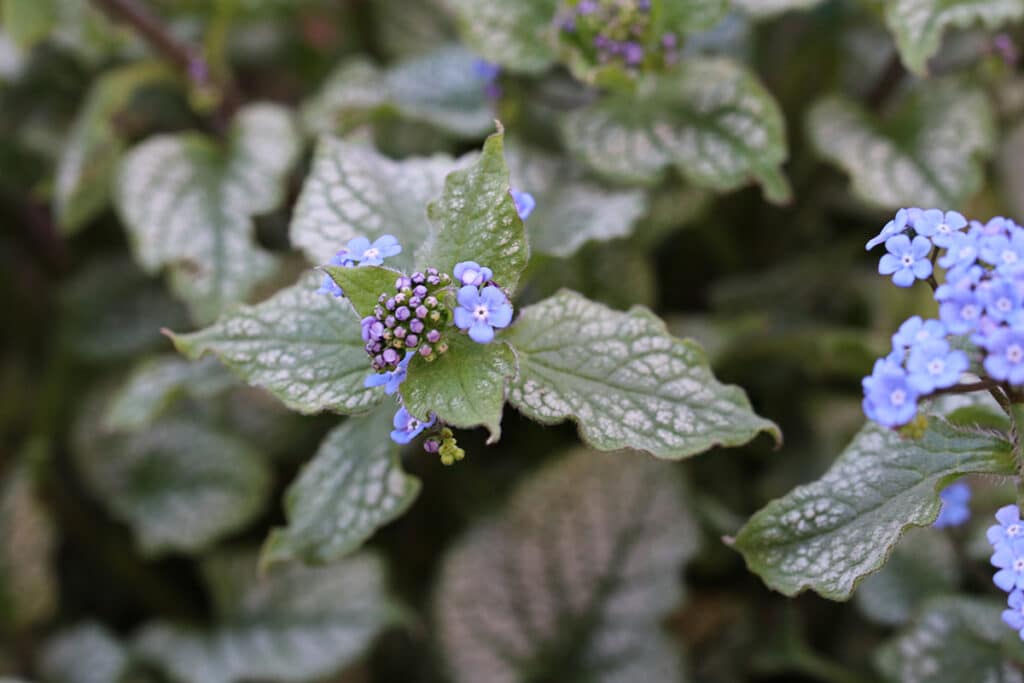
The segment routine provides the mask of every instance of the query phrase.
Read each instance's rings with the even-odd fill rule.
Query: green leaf
[[[506,337],[516,350],[520,373],[510,386],[509,401],[525,415],[548,425],[570,419],[578,424],[581,437],[593,447],[606,451],[629,447],[645,450],[660,458],[678,459],[701,453],[715,446],[737,446],[748,442],[763,430],[780,439],[776,425],[755,415],[741,389],[721,384],[713,377],[704,353],[695,342],[672,338],[661,321],[648,310],[637,306],[626,313],[614,311],[565,289],[549,299],[524,309]]]
[[[349,304],[316,291],[323,275],[309,274],[293,286],[282,290],[269,299],[254,306],[242,306],[225,315],[214,325],[194,333],[171,335],[179,352],[195,360],[210,351],[248,383],[265,388],[291,409],[307,414],[328,410],[348,414],[365,412],[380,401],[383,395],[381,389],[365,389],[363,382],[371,369],[361,336],[359,318]]]
[[[449,351],[430,363],[417,354],[410,363],[406,379],[399,388],[405,407],[415,417],[425,420],[434,412],[440,420],[454,427],[467,429],[484,425],[490,433],[488,443],[494,443],[501,437],[500,425],[505,398],[506,382],[516,375],[516,356],[505,342],[496,340],[489,344],[478,344],[451,327],[445,339],[449,345]]]
[[[54,521],[37,493],[33,463],[43,456],[43,442],[34,442],[24,451],[21,461],[13,464],[0,484],[0,625],[19,630],[49,619],[57,609],[58,588],[55,567],[56,535]]]
[[[450,4],[456,13],[459,29],[464,40],[471,49],[485,59],[513,72],[539,73],[547,69],[556,59],[554,20],[558,0],[521,0],[511,3],[504,0],[450,0]]]
[[[128,657],[122,644],[102,624],[87,622],[62,631],[48,640],[42,654],[40,672],[47,683],[117,683],[128,669]]]
[[[230,144],[225,150],[206,137],[193,133],[154,136],[131,150],[121,163],[115,200],[130,235],[137,261],[150,273],[169,267],[172,290],[188,303],[197,321],[209,322],[231,305],[249,298],[255,285],[269,277],[276,270],[276,258],[255,244],[252,217],[273,210],[283,201],[287,176],[301,149],[299,133],[287,111],[275,105],[260,104],[241,109],[232,127]]]
[[[315,264],[324,264],[352,238],[363,236],[373,240],[385,234],[393,234],[404,248],[402,253],[388,259],[388,263],[409,270],[425,267],[423,250],[432,232],[425,206],[442,192],[446,175],[457,168],[467,166],[474,155],[468,155],[457,160],[445,155],[396,161],[382,155],[368,145],[324,135],[319,141],[313,163],[298,199],[290,229],[292,244],[303,251],[308,259]]]
[[[233,385],[237,381],[213,358],[194,363],[175,356],[150,358],[138,364],[124,383],[111,399],[102,420],[105,428],[114,431],[136,431],[149,425],[179,398],[185,394],[195,398],[205,398],[215,396]]]
[[[903,62],[909,70],[920,76],[927,75],[927,60],[939,51],[943,34],[949,28],[965,28],[975,25],[982,25],[989,29],[995,29],[1005,24],[1017,21],[1024,17],[1024,0],[889,0],[885,5],[886,23],[894,35]]]
[[[586,178],[579,166],[564,158],[522,145],[509,144],[505,152],[513,188],[532,193],[538,205],[525,223],[533,251],[560,257],[569,257],[588,241],[606,241],[631,235],[639,218],[647,211],[646,196],[641,190],[615,189]]]
[[[261,564],[265,566],[295,559],[315,564],[332,562],[355,550],[379,528],[403,514],[418,496],[421,485],[418,479],[403,472],[399,456],[400,447],[388,438],[394,409],[388,405],[367,417],[350,419],[327,435],[313,458],[290,486],[285,497],[286,526],[272,530],[261,554]]]
[[[390,57],[408,58],[425,53],[446,43],[451,43],[455,38],[455,30],[453,21],[445,7],[446,0],[419,0],[412,2],[405,0],[375,0],[370,7],[377,40],[376,44]]]
[[[639,81],[636,92],[614,93],[566,116],[562,124],[562,134],[570,151],[594,170],[616,182],[653,184],[659,180],[667,167],[674,167],[689,181],[699,186],[727,192],[754,180],[762,185],[766,198],[776,202],[788,201],[791,189],[780,169],[788,154],[783,116],[773,97],[747,69],[726,59],[688,60],[675,72]]]
[[[159,62],[141,62],[110,70],[94,83],[75,119],[67,139],[62,146],[56,172],[54,194],[54,211],[58,223],[65,233],[75,233],[105,208],[110,200],[112,181],[126,146],[122,133],[118,130],[116,118],[141,91],[158,85],[175,83],[176,79],[173,70]]]
[[[519,217],[510,192],[509,171],[503,156],[503,128],[486,139],[481,156],[471,167],[453,172],[447,176],[442,196],[427,207],[428,218],[438,227],[427,261],[441,272],[450,272],[458,262],[472,260],[492,268],[496,282],[508,291],[513,293],[529,258],[529,247],[523,222]]]
[[[679,36],[711,29],[726,16],[730,6],[730,0],[653,0],[651,11],[658,25],[662,32],[671,32]]]
[[[1009,443],[987,433],[960,430],[937,418],[931,418],[928,430],[921,440],[905,439],[899,433],[873,424],[866,424],[827,473],[816,482],[799,487],[757,512],[736,536],[735,546],[743,555],[750,570],[760,575],[768,586],[790,597],[808,588],[829,599],[846,601],[863,578],[881,568],[904,532],[909,528],[930,525],[937,517],[941,506],[938,491],[959,476],[976,473],[1010,475],[1015,471]]]
[[[325,266],[323,269],[344,292],[344,297],[354,308],[360,319],[372,315],[382,293],[394,293],[396,280],[401,277],[402,273],[388,268],[377,266],[362,266],[349,268],[338,266]]]
[[[851,176],[853,190],[863,202],[882,208],[894,209],[903,206],[960,206],[982,186],[984,162],[993,151],[996,131],[994,110],[984,92],[954,80],[921,83],[892,116],[876,122],[856,104],[838,95],[827,97],[814,106],[808,116],[809,135],[819,154]]]
[[[913,617],[919,607],[929,598],[955,592],[960,576],[956,551],[949,537],[930,528],[908,531],[896,547],[884,568],[864,580],[855,593],[854,599],[861,612],[871,620],[883,625],[894,626],[906,623]]]
[[[822,3],[822,0],[733,0],[736,7],[744,13],[757,19],[766,18],[789,11],[810,9]]]
[[[182,416],[169,416],[138,432],[127,434],[111,434],[99,430],[92,411],[87,410],[79,420],[73,455],[78,469],[89,490],[115,517],[130,526],[143,553],[153,555],[169,551],[198,552],[208,547],[217,540],[243,527],[262,511],[271,483],[269,466],[250,445],[199,420]]]
[[[49,34],[55,22],[59,4],[57,0],[3,0],[0,4],[0,24],[5,32],[19,47],[26,49],[31,47]]]
[[[399,63],[385,70],[362,58],[348,59],[329,75],[321,89],[303,108],[303,119],[308,130],[319,133],[345,132],[355,126],[381,117],[396,116],[411,121],[424,123],[457,137],[478,138],[492,128],[494,116],[492,106],[486,95],[484,84],[474,69],[475,55],[462,47],[448,45]]]
[[[309,568],[294,564],[273,568],[263,576],[258,576],[256,553],[243,553],[227,556],[215,556],[205,564],[205,576],[214,596],[218,617],[216,625],[206,630],[157,622],[146,626],[136,640],[136,652],[164,671],[175,683],[231,683],[255,680],[270,680],[285,683],[319,680],[336,673],[360,656],[387,620],[382,565],[374,557],[358,556],[325,568]]]
[[[479,524],[444,559],[438,589],[438,620],[444,648],[457,682],[504,681],[679,681],[682,675],[679,648],[663,635],[659,620],[682,600],[681,568],[696,552],[698,532],[683,501],[682,488],[670,466],[632,453],[601,454],[580,449],[541,469],[516,492],[499,518]]]
[[[915,624],[880,648],[876,658],[880,669],[889,681],[896,683],[960,683],[964,681],[990,681],[1004,683],[1020,683],[1023,679],[1018,666],[1024,662],[1024,648],[1015,632],[1002,623],[999,612],[1006,607],[1002,603],[991,600],[956,596],[935,599],[926,604]]]

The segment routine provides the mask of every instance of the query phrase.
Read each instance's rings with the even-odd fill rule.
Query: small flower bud
[[[406,303],[408,297],[402,293],[397,293],[394,298],[396,305],[400,306]]]
[[[399,360],[399,355],[397,351],[390,348],[385,350],[382,354],[382,359],[385,364],[391,365],[396,364]]]
[[[427,268],[425,272],[428,277],[433,276],[437,276],[439,273],[437,269],[432,267],[428,268]]]
[[[408,334],[405,339],[405,343],[407,348],[413,348],[417,346],[419,342],[419,337],[415,334]]]
[[[427,277],[427,284],[432,286],[436,286],[440,284],[440,279],[437,275],[432,275]]]
[[[429,312],[426,306],[421,305],[416,308],[415,313],[416,317],[420,319],[425,319]]]
[[[435,310],[430,313],[428,317],[431,322],[437,323],[441,321],[442,317],[439,311]]]
[[[437,307],[439,303],[438,299],[434,296],[428,296],[424,302],[427,307],[428,308],[432,309]]]
[[[397,290],[401,290],[406,288],[410,288],[412,285],[410,278],[406,277],[400,277],[396,280],[395,289]]]
[[[385,308],[390,311],[394,310],[396,306],[396,302],[394,298],[388,298],[385,303]]]
[[[422,285],[425,281],[425,275],[420,272],[416,272],[410,277],[411,282],[414,286],[418,286]]]
[[[426,296],[428,292],[427,288],[423,285],[419,285],[414,288],[413,293],[416,296],[422,298]]]
[[[424,329],[424,324],[422,320],[418,319],[413,319],[408,325],[410,330],[415,333],[418,334],[422,333]]]
[[[397,308],[395,312],[395,318],[400,321],[404,321],[408,320],[411,316],[411,312],[408,307],[402,306]]]
[[[427,333],[426,337],[427,341],[432,344],[436,344],[440,340],[441,336],[441,332],[436,329],[432,329]]]
[[[435,350],[439,354],[443,354],[447,352],[449,347],[447,343],[442,342],[437,345]]]
[[[399,339],[403,339],[407,333],[407,329],[403,326],[397,326],[394,330],[394,336]]]
[[[386,328],[394,328],[396,324],[396,317],[389,315],[384,319],[384,324]]]
[[[440,443],[437,439],[429,438],[424,441],[423,447],[426,452],[432,454],[438,454],[440,447]]]
[[[422,301],[420,297],[413,296],[409,298],[408,303],[409,308],[414,309],[421,305]]]
[[[420,355],[429,360],[433,353],[433,349],[428,345],[424,344],[425,345],[420,346],[419,351]]]

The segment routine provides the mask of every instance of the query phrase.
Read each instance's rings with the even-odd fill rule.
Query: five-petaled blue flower
[[[927,257],[932,248],[932,243],[928,238],[921,236],[916,236],[912,241],[908,236],[900,234],[889,238],[885,243],[886,248],[889,253],[883,255],[879,263],[878,272],[883,275],[892,275],[893,283],[901,287],[910,287],[916,279],[926,279],[932,274],[933,266]]]
[[[877,236],[868,241],[866,245],[866,250],[870,250],[894,236],[901,234],[907,230],[910,215],[907,209],[900,209],[897,213],[895,217],[886,224]]]
[[[862,383],[864,390],[863,409],[868,418],[884,426],[891,427],[901,426],[911,421],[916,414],[918,393],[909,383],[907,374],[892,357],[876,360],[872,375],[865,377]]]
[[[342,248],[329,260],[328,265],[344,267],[353,267],[355,264],[351,251],[347,248]],[[324,274],[321,285],[317,292],[332,295],[336,297],[343,297],[344,293],[342,289],[328,274]]]
[[[454,310],[454,322],[459,329],[468,330],[470,338],[475,342],[485,344],[494,339],[494,329],[507,327],[511,322],[513,310],[504,292],[496,286],[488,286],[480,290],[476,286],[468,285],[460,288],[457,297],[459,307]]]
[[[927,394],[939,389],[950,387],[958,383],[960,377],[969,367],[968,355],[962,350],[951,350],[949,344],[944,339],[922,343],[912,347],[907,362],[908,384],[921,394]]]
[[[466,261],[456,264],[453,270],[454,277],[464,286],[470,285],[479,287],[489,281],[493,276],[493,272],[488,268],[480,265],[474,261]]]
[[[530,193],[513,189],[510,192],[513,199],[518,214],[521,220],[525,221],[533,211],[536,205],[536,201]]]
[[[969,503],[971,496],[971,488],[964,482],[958,481],[944,488],[940,493],[942,505],[939,515],[933,525],[936,528],[945,528],[959,526],[966,522],[970,516]]]
[[[975,292],[966,288],[954,288],[944,284],[936,292],[936,297],[940,302],[939,310],[940,318],[951,334],[965,334],[976,329],[980,322],[984,307],[977,299]]]
[[[931,209],[922,212],[914,221],[914,229],[917,234],[930,238],[934,245],[940,247],[949,247],[953,242],[953,236],[966,227],[968,223],[965,217],[959,213],[954,211],[943,212],[937,209]]]
[[[997,546],[991,558],[991,564],[999,569],[993,577],[994,585],[1007,592],[1016,589],[1024,588],[1024,539],[1015,539]]]
[[[1024,385],[1024,332],[1011,328],[998,328],[979,340],[988,353],[983,364],[988,375],[994,379],[1008,382],[1013,385]]]
[[[1021,520],[1020,511],[1017,505],[1012,504],[1004,506],[997,511],[995,516],[999,524],[990,526],[987,531],[987,538],[992,545],[997,548],[1002,544],[1007,544],[1014,540],[1024,537],[1024,524]]]
[[[347,248],[351,255],[351,259],[358,262],[362,265],[381,265],[385,258],[396,255],[401,252],[402,248],[394,236],[387,234],[380,237],[372,243],[366,237],[356,237],[348,243]]]
[[[893,348],[910,347],[932,341],[939,341],[945,339],[947,332],[945,326],[940,321],[931,319],[925,321],[919,316],[912,316],[906,320],[892,337]]]
[[[409,443],[428,427],[432,426],[436,421],[436,416],[432,416],[428,422],[424,422],[411,415],[403,405],[396,413],[393,419],[394,430],[390,434],[391,439],[397,443],[404,445]]]
[[[366,377],[364,383],[364,387],[368,388],[380,386],[384,385],[386,394],[391,395],[397,391],[407,375],[408,366],[414,354],[414,351],[407,351],[401,362],[395,370],[381,373],[374,373]]]

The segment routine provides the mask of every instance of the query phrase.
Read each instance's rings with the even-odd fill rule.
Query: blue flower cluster
[[[497,329],[505,328],[512,322],[513,308],[506,294],[494,280],[492,269],[473,261],[464,261],[455,265],[452,276],[432,268],[407,276],[397,272],[394,291],[381,293],[372,314],[361,319],[361,334],[374,371],[364,381],[365,388],[383,387],[386,394],[395,395],[407,377],[410,363],[417,354],[430,363],[449,349],[443,335],[450,325],[467,333],[474,342],[485,344],[492,342]],[[393,236],[384,235],[372,243],[365,238],[352,239],[329,263],[336,266],[381,265],[384,259],[401,252],[401,247]],[[438,422],[435,415],[425,422],[413,416],[403,405],[394,416],[391,437],[396,443],[407,444]],[[423,445],[428,452],[440,453],[442,462],[449,465],[463,456],[449,428],[442,428],[438,434],[430,437]],[[520,216],[525,219],[536,203],[530,194],[513,190],[512,195]],[[318,291],[344,297],[343,290],[326,274],[324,282]]]
[[[557,16],[556,21],[562,37],[579,45],[585,54],[593,54],[599,64],[619,63],[630,69],[634,70],[646,65],[663,65],[674,64],[679,60],[678,43],[675,34],[666,33],[658,37],[653,32],[657,23],[652,16],[652,0],[579,0]]]
[[[498,80],[501,73],[501,66],[482,59],[476,59],[473,64],[474,75],[484,83],[484,91],[487,97],[492,100],[496,100],[500,98],[502,94],[502,89]]]
[[[940,497],[942,504],[939,515],[933,524],[933,528],[948,528],[962,525],[969,519],[970,515],[969,503],[971,498],[971,488],[964,482],[958,481],[944,488],[940,493]]]
[[[868,250],[884,242],[886,250],[879,263],[879,274],[891,276],[895,285],[907,288],[920,279],[930,283],[938,306],[938,319],[925,321],[916,316],[905,322],[893,339],[893,352],[876,362],[872,374],[863,380],[865,415],[885,426],[896,427],[910,422],[916,414],[917,402],[923,397],[954,389],[974,360],[981,364],[986,379],[1010,386],[1024,385],[1024,228],[1001,216],[983,224],[951,211],[903,209],[867,245]],[[936,266],[945,270],[941,285],[936,276]]]
[[[1024,641],[1024,524],[1021,520],[1020,511],[1017,505],[1008,505],[999,509],[996,514],[997,524],[990,527],[987,532],[987,537],[994,550],[991,560],[992,565],[998,569],[993,578],[995,585],[1008,594],[1008,609],[1002,613],[1002,620],[1017,632]]]

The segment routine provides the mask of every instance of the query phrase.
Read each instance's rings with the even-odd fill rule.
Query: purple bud
[[[434,308],[438,305],[439,301],[435,296],[429,296],[425,299],[425,303],[428,308]]]
[[[629,42],[624,45],[624,56],[627,64],[635,66],[641,64],[643,60],[643,48],[637,43],[633,42]]]
[[[399,293],[394,296],[394,300],[397,305],[401,305],[405,304],[407,299],[406,295],[402,293]]]
[[[428,309],[425,306],[421,305],[416,308],[415,313],[417,317],[421,319],[425,318],[428,313]]]
[[[408,334],[405,339],[405,343],[408,348],[413,348],[417,346],[419,342],[419,337],[415,334]]]
[[[429,357],[433,353],[433,349],[428,345],[424,344],[419,348],[419,352],[421,356],[425,357]]]
[[[398,339],[403,339],[407,333],[407,329],[403,326],[397,326],[394,331],[394,336]]]
[[[412,284],[418,286],[422,285],[425,280],[425,274],[417,272],[412,275],[410,279]]]
[[[440,442],[435,439],[426,439],[423,444],[423,447],[426,453],[434,454],[438,453],[440,449]]]
[[[394,298],[388,298],[385,304],[386,309],[390,311],[394,310],[396,306],[396,302]]]
[[[378,320],[382,320],[385,315],[385,310],[382,306],[378,305],[374,307],[374,314]]]
[[[427,333],[426,338],[428,342],[432,344],[436,344],[440,340],[441,336],[441,331],[433,329]]]
[[[426,278],[427,284],[433,286],[440,284],[440,278],[436,275],[431,275]]]
[[[373,362],[374,368],[380,370],[384,365],[383,354],[379,354],[374,357]]]
[[[422,302],[421,298],[416,296],[412,296],[408,301],[408,305],[412,310],[419,306]]]
[[[414,288],[413,293],[416,297],[422,298],[426,296],[428,292],[427,288],[423,285],[419,285]]]
[[[561,30],[568,33],[572,33],[576,30],[576,26],[574,18],[565,18],[560,24]]]
[[[666,49],[674,49],[677,45],[677,39],[674,33],[667,33],[662,37],[661,42],[662,46]]]
[[[404,321],[408,320],[411,315],[409,308],[405,306],[401,306],[395,310],[395,317],[400,321]]]
[[[395,327],[396,323],[396,317],[390,315],[385,318],[384,323],[385,326],[390,329]]]
[[[581,2],[577,5],[576,10],[579,15],[587,15],[593,13],[598,9],[597,2],[594,0],[581,0]]]
[[[417,319],[413,319],[409,324],[409,329],[413,332],[417,334],[422,333],[424,328],[424,324],[421,320]]]
[[[400,290],[411,287],[412,285],[410,278],[406,277],[400,277],[396,280],[395,289]]]
[[[650,11],[651,7],[651,0],[638,0],[637,4],[638,8],[641,12],[646,12]]]
[[[388,348],[382,353],[382,357],[383,361],[386,365],[392,365],[396,364],[399,360],[399,355],[397,351],[392,348]]]
[[[426,269],[426,274],[428,277],[431,276],[436,276],[440,273],[439,272],[436,268],[431,267]]]
[[[387,300],[388,296],[387,294],[383,293],[378,297],[378,303],[382,304]]]

